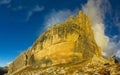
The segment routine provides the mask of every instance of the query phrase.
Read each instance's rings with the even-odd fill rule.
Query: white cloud
[[[55,24],[60,23],[64,21],[71,15],[75,16],[77,13],[78,9],[76,9],[73,11],[66,9],[67,10],[63,10],[57,11],[53,10],[50,14],[46,15],[44,24],[46,28],[47,28],[52,25]]]
[[[36,6],[33,10],[34,11],[40,11],[44,10],[44,7],[43,6],[41,7],[37,5]]]
[[[94,33],[96,42],[98,45],[99,46],[103,49],[106,48],[109,40],[109,37],[105,35],[104,31],[105,29],[104,20],[105,14],[107,10],[107,8],[111,7],[110,6],[108,1],[106,0],[88,0],[87,4],[86,4],[83,6],[82,7],[83,12],[88,15],[90,16],[92,23],[93,27],[92,25]],[[100,7],[102,6],[105,8]]]
[[[117,51],[119,50],[119,46],[120,44],[118,43],[113,42],[109,42],[108,45],[109,47],[106,48],[106,50],[102,51],[106,54],[103,56],[107,56],[105,57],[116,55]]]
[[[13,62],[11,61],[7,63],[7,67],[8,66]]]
[[[41,7],[37,5],[27,13],[29,14],[28,15],[26,19],[28,21],[34,13],[35,12],[40,12],[44,10],[44,7],[42,5]]]
[[[1,4],[8,4],[12,1],[10,0],[1,0],[0,3]]]
[[[14,12],[15,11],[22,10],[23,8],[23,6],[20,6],[12,8]],[[8,8],[10,7],[12,6],[8,6]]]
[[[104,30],[105,32],[105,26],[104,21],[105,15],[107,11],[110,12],[111,12],[110,9],[111,11],[111,6],[108,0],[88,0],[87,4],[83,6],[82,7],[83,12],[88,15],[90,16],[92,23],[93,27],[92,25],[93,28],[96,42],[98,45],[99,46],[101,47],[103,51],[103,55],[106,56],[108,56],[115,55],[118,50],[119,52],[119,46],[120,44],[115,42],[114,40],[119,36],[115,35],[117,36],[113,36],[113,38],[111,38],[107,36],[106,37]]]

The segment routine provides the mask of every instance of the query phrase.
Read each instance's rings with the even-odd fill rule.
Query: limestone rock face
[[[45,31],[37,40],[34,44],[32,50],[34,53],[34,65],[37,65],[35,66],[41,65],[42,67],[42,64],[47,65],[47,64],[50,65],[50,64],[54,65],[62,63],[74,62],[84,60],[82,59],[87,59],[91,58],[95,55],[97,56],[101,56],[101,52],[99,47],[97,46],[95,41],[94,38],[93,31],[91,27],[91,25],[90,18],[86,15],[81,12],[79,12],[75,19],[73,16],[70,16],[70,18],[64,22],[60,24],[56,24],[54,25],[50,28]],[[42,61],[44,60],[45,62]]]
[[[42,34],[40,36],[33,45],[32,48],[26,51],[21,54],[14,60],[12,64],[9,65],[9,69],[8,74],[12,74],[14,75],[21,70],[25,69],[27,67],[43,67],[52,66],[60,64],[75,63],[90,59],[91,59],[95,56],[98,57],[102,57],[101,52],[101,50],[97,45],[95,41],[93,31],[91,25],[90,18],[86,15],[84,14],[80,11],[76,17],[71,16],[64,22],[59,24],[55,24],[50,28],[49,28]]]

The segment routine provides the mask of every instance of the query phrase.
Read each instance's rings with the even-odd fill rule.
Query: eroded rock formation
[[[46,67],[53,67],[56,65],[67,64],[75,65],[75,63],[79,63],[84,62],[85,64],[92,63],[96,62],[102,64],[108,63],[109,64],[113,64],[115,63],[111,63],[107,60],[103,58],[102,57],[101,51],[100,47],[98,47],[95,41],[90,19],[87,15],[84,14],[80,11],[76,17],[70,16],[65,22],[58,24],[53,25],[51,28],[49,28],[42,34],[40,36],[33,45],[32,48],[24,52],[17,57],[9,66],[9,68],[8,75],[30,75],[28,74],[37,75],[49,75],[48,73],[44,73],[44,70],[47,70]],[[54,70],[52,74],[53,75],[54,75]],[[66,71],[67,72],[66,74],[70,71]],[[64,66],[63,66],[64,68],[66,67]],[[85,67],[86,66],[82,67],[85,68]],[[58,70],[61,68],[57,67],[59,68]],[[70,70],[70,68],[69,66],[69,70]],[[39,73],[42,72],[42,74]],[[57,74],[55,75],[60,75],[58,74]],[[78,70],[79,72],[79,69]]]

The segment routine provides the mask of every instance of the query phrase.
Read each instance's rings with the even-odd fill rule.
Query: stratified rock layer
[[[17,57],[9,66],[9,68],[8,75],[19,75],[17,74],[24,75],[32,75],[30,74],[35,75],[33,74],[32,73],[33,69],[38,69],[52,66],[57,65],[63,64],[78,63],[83,61],[87,61],[92,62],[93,60],[98,62],[99,64],[100,62],[103,64],[109,61],[106,60],[102,58],[101,50],[97,45],[94,39],[94,36],[93,31],[91,25],[90,18],[86,15],[84,14],[80,11],[76,17],[70,16],[69,19],[62,23],[53,25],[51,28],[49,28],[41,35],[40,36],[33,45],[32,48],[24,52]],[[100,58],[101,58],[103,59],[97,59]],[[30,72],[28,71],[31,71],[31,74]],[[51,74],[54,75],[54,74],[55,73]],[[31,69],[32,69],[32,71],[30,70]]]

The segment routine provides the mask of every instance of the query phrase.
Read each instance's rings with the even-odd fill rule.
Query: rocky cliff
[[[59,24],[55,24],[51,27],[49,28],[42,34],[40,36],[33,45],[32,48],[24,52],[17,57],[9,66],[9,68],[8,75],[19,75],[17,74],[24,75],[45,75],[50,75],[47,71],[49,68],[52,72],[51,71],[51,75],[54,75],[54,72],[58,73],[56,71],[52,71],[51,67],[55,68],[59,68],[57,69],[54,70],[58,70],[60,69],[64,74],[68,74],[68,75],[72,73],[72,67],[77,69],[78,68],[77,66],[78,64],[84,68],[87,66],[85,65],[90,65],[87,63],[92,63],[90,64],[96,63],[94,64],[98,63],[103,65],[106,63],[110,64],[114,64],[114,62],[112,63],[102,57],[101,51],[100,47],[98,47],[95,41],[91,23],[90,18],[86,15],[84,14],[80,11],[76,17],[71,16],[64,22]],[[66,68],[70,69],[67,71],[64,70]],[[62,66],[64,68],[63,70],[61,70]],[[59,75],[61,72],[57,74],[55,75]],[[79,70],[79,69],[83,69],[79,67],[78,72]],[[83,64],[82,62],[84,62],[84,66]],[[65,66],[66,64],[67,66],[67,67]],[[75,70],[74,68],[73,72]],[[42,71],[42,74],[41,73]]]
[[[53,26],[45,31],[37,40],[34,44],[32,48],[33,52],[35,53],[34,56],[34,61],[35,59],[34,66],[36,63],[36,66],[40,65],[40,62],[42,67],[43,61],[43,60],[50,61],[50,64],[55,65],[55,64],[66,63],[71,62],[80,61],[84,59],[92,58],[94,55],[99,56],[101,56],[101,51],[99,47],[97,46],[95,41],[94,38],[93,32],[91,28],[91,23],[89,17],[82,13],[82,12],[78,12],[80,13],[78,14],[75,19],[73,16],[68,17],[70,18],[63,23],[59,24],[57,24],[53,25]]]
[[[8,72],[8,67],[0,67],[0,75],[3,75]]]

